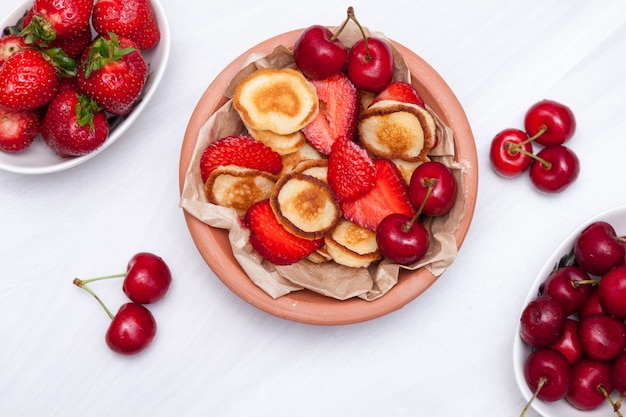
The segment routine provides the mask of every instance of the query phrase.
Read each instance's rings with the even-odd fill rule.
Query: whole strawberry
[[[30,43],[36,42],[47,44],[54,40],[70,39],[83,33],[89,26],[92,12],[93,0],[34,0],[32,9],[29,12],[24,22],[25,26],[23,32],[28,38]]]
[[[127,38],[112,33],[102,36],[98,36],[84,52],[77,65],[77,83],[80,91],[98,103],[105,111],[117,115],[124,115],[129,113],[142,91],[147,77],[147,65],[134,42]]]
[[[45,143],[58,155],[64,157],[80,156],[85,155],[97,149],[104,143],[108,136],[108,122],[105,113],[97,104],[74,89],[69,88],[60,92],[49,104],[43,120],[42,131],[42,137]]]
[[[0,106],[15,111],[35,109],[48,103],[55,96],[59,83],[55,66],[49,60],[42,52],[32,49],[23,49],[10,56],[0,68]]]
[[[4,109],[0,107],[0,150],[11,153],[15,153],[23,151],[28,148],[40,132],[41,126],[41,113],[39,109],[22,111],[12,111]]]
[[[92,23],[95,30],[98,34],[103,35],[112,32],[130,39],[134,41],[139,49],[146,50],[153,48],[160,41],[160,32],[150,0],[96,0],[93,8]]]

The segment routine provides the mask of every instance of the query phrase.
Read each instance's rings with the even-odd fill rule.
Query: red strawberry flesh
[[[353,201],[342,202],[340,205],[345,218],[361,226],[374,231],[377,229],[379,223],[389,214],[396,213],[404,214],[411,218],[414,214],[415,210],[408,197],[407,187],[398,169],[390,160],[385,159],[381,159],[374,162],[376,169],[376,179],[375,184],[371,191],[359,198]]]
[[[278,222],[268,200],[262,200],[249,208],[244,218],[244,225],[250,229],[250,233],[249,242],[258,253],[268,261],[276,265],[288,265],[299,261],[323,246],[325,240],[321,239],[311,240],[301,238],[290,233]]]
[[[376,178],[376,169],[373,161],[367,151],[351,140],[344,138],[338,138],[332,146],[328,161],[328,182],[336,197],[339,202],[350,201],[357,199],[371,190],[374,186]]]
[[[423,100],[415,88],[410,84],[399,80],[388,85],[383,91],[378,94],[370,104],[370,106],[381,100],[393,100],[417,105],[421,107],[425,105]]]
[[[360,98],[357,90],[345,74],[341,73],[322,80],[311,80],[316,89],[320,105],[320,111],[317,117],[309,124],[302,129],[308,141],[321,153],[328,155],[335,140],[341,137],[351,139],[355,138],[357,120],[360,109]]]

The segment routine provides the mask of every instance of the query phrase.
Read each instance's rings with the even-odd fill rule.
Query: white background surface
[[[526,404],[515,384],[511,359],[514,331],[527,291],[545,260],[571,230],[596,213],[626,203],[624,156],[626,149],[626,1],[424,1],[342,2],[323,0],[312,2],[162,0],[172,35],[171,57],[161,87],[137,122],[117,143],[87,163],[63,172],[38,177],[0,172],[0,415],[15,416],[382,416],[516,416]],[[252,307],[229,291],[204,263],[189,236],[178,201],[178,167],[180,147],[187,122],[201,94],[221,69],[244,50],[281,32],[316,24],[337,25],[343,20],[348,5],[353,5],[361,22],[414,50],[434,67],[450,85],[467,112],[475,137],[480,167],[478,200],[472,226],[455,263],[425,294],[397,312],[369,322],[339,327],[318,327],[282,320]],[[488,149],[492,136],[506,127],[522,127],[522,117],[529,106],[545,97],[568,104],[577,115],[578,131],[569,144],[582,161],[578,182],[559,196],[535,192],[526,176],[510,181],[496,176],[489,166]],[[138,251],[151,251],[165,258],[175,278],[167,298],[151,307],[159,326],[154,344],[139,356],[123,357],[110,352],[103,341],[109,318],[88,294],[72,285],[73,277],[85,278],[123,272],[129,258]],[[124,300],[120,281],[100,283],[95,288],[114,311]],[[0,16],[12,12],[18,1],[0,1]]]

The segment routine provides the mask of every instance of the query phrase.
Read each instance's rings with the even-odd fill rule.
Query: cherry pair
[[[533,105],[527,112],[524,121],[524,130],[513,128],[506,129],[496,134],[492,141],[489,154],[491,163],[496,173],[507,178],[514,178],[529,170],[529,174],[532,184],[538,189],[546,193],[560,193],[578,178],[580,165],[577,155],[569,148],[563,145],[567,141],[574,135],[576,128],[576,121],[573,113],[569,107],[552,100],[543,100]],[[544,146],[538,153],[533,152],[533,143]]]
[[[168,290],[172,280],[169,268],[162,258],[151,253],[142,252],[134,255],[128,263],[125,273],[105,276],[86,280],[74,279],[72,283],[86,291],[94,297],[104,309],[111,319],[105,338],[107,345],[115,352],[126,355],[136,354],[145,349],[152,341],[156,334],[156,322],[152,314],[144,304],[151,304],[162,299]],[[124,277],[122,290],[131,301],[122,305],[114,316],[102,301],[87,285],[91,282]]]

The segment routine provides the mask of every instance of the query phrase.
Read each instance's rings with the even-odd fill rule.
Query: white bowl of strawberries
[[[0,137],[0,169],[23,174],[42,174],[60,171],[76,166],[92,158],[117,141],[145,109],[162,79],[169,56],[170,40],[168,23],[159,0],[134,0],[128,4],[137,8],[139,18],[132,22],[111,18],[122,3],[78,0],[63,5],[62,10],[56,10],[56,3],[45,0],[26,0],[2,21],[0,43],[0,85],[3,91],[0,98],[0,114],[4,129]],[[112,71],[111,61],[123,62],[124,73],[117,76],[126,79],[122,84],[107,86],[103,81],[103,75]],[[19,85],[25,71],[34,71],[40,68],[40,79],[30,85]],[[59,19],[52,25],[48,15],[56,12],[67,20]],[[104,49],[109,50],[109,58],[102,58]],[[19,95],[8,92],[18,90],[25,91]],[[69,111],[78,105],[80,112]]]
[[[453,260],[468,231],[474,209],[477,190],[477,158],[472,133],[460,103],[439,75],[424,61],[402,45],[362,28],[350,10],[336,45],[328,28],[317,26],[278,35],[251,48],[226,67],[205,92],[192,115],[183,141],[179,172],[182,208],[191,234],[202,256],[220,279],[239,296],[255,306],[278,317],[311,324],[346,324],[372,319],[401,308],[430,287]],[[409,184],[417,166],[441,165],[447,179],[453,178],[453,185],[428,192],[441,202],[418,205],[409,200]],[[398,235],[396,225],[388,226],[391,233],[381,233],[383,219],[393,214],[403,215],[403,225],[415,217],[421,230],[415,233],[411,256],[404,259],[397,243],[382,242],[381,235]],[[361,41],[367,37],[371,54],[385,62],[382,72],[371,73]],[[321,66],[315,52],[331,43],[338,47],[332,54],[339,62]],[[396,133],[391,141],[380,127]],[[413,194],[420,195],[423,187],[416,186]],[[436,168],[424,175],[433,176]]]

